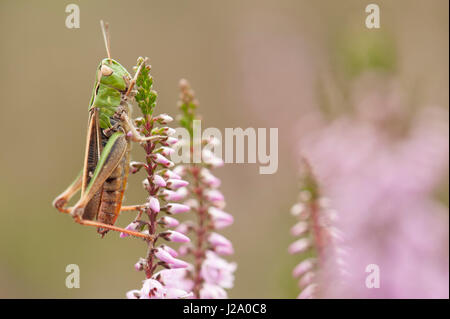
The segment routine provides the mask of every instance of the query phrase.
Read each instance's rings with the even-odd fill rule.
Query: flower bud
[[[214,207],[210,207],[207,212],[211,215],[214,226],[217,229],[221,229],[226,227],[232,224],[234,220],[233,216],[221,210]]]
[[[157,163],[162,165],[166,167],[173,167],[174,165],[174,163],[169,160],[165,157],[158,153],[154,154],[153,155],[154,161]]]
[[[166,185],[166,181],[160,176],[155,174],[153,178],[153,180],[154,184],[160,187],[165,187]]]
[[[128,226],[125,227],[126,230],[135,231],[136,231],[136,230],[139,225],[139,223],[135,222],[130,223]],[[120,238],[124,238],[129,236],[129,234],[121,232],[120,234]]]
[[[169,241],[176,242],[185,243],[190,242],[190,238],[185,235],[181,233],[176,231],[169,230],[161,233],[160,232],[160,237],[161,237]]]
[[[171,179],[167,180],[167,188],[174,190],[179,189],[179,188],[187,186],[189,183],[186,181],[179,179]]]
[[[291,254],[301,253],[306,251],[310,246],[310,240],[306,238],[301,238],[290,245],[288,249],[288,252]]]
[[[176,219],[169,216],[163,216],[159,221],[159,223],[166,227],[171,227],[169,228],[177,227],[179,225],[179,221]]]
[[[170,213],[175,214],[182,213],[186,212],[190,210],[190,207],[182,204],[174,203],[168,203],[166,207],[166,210]]]
[[[150,195],[148,199],[149,207],[153,212],[158,213],[160,210],[160,204],[158,199]]]

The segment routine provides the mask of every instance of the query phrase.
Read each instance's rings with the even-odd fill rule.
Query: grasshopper
[[[144,205],[121,206],[129,172],[131,141],[142,143],[149,140],[158,138],[160,136],[145,137],[140,135],[130,118],[131,109],[128,101],[135,93],[133,89],[142,66],[145,65],[145,59],[141,61],[134,77],[119,63],[111,58],[108,25],[101,21],[101,25],[108,58],[103,59],[97,68],[95,84],[89,106],[88,127],[83,169],[73,183],[61,194],[54,200],[53,204],[60,212],[70,214],[77,223],[84,225],[97,227],[97,232],[103,236],[110,230],[122,232],[134,236],[151,239],[150,235],[114,226],[115,222],[121,211],[142,211]],[[67,203],[81,188],[81,197],[73,207],[66,207]]]

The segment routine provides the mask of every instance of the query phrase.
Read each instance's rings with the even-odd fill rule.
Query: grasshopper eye
[[[109,67],[105,65],[102,65],[100,70],[103,77],[104,76],[110,76],[113,72],[113,70]]]

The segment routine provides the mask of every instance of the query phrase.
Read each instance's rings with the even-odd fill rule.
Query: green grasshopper
[[[145,137],[141,136],[130,119],[130,106],[127,100],[134,95],[133,86],[146,60],[142,60],[133,79],[125,68],[115,60],[111,59],[108,26],[101,21],[101,25],[108,58],[103,59],[97,69],[95,84],[89,106],[89,115],[86,145],[83,170],[72,184],[54,200],[53,204],[60,212],[71,214],[75,222],[84,225],[97,227],[97,232],[103,236],[110,230],[122,232],[134,236],[151,239],[149,235],[114,226],[117,218],[121,211],[139,211],[143,210],[143,205],[121,206],[129,172],[131,141],[142,142],[157,138],[160,136]],[[73,207],[65,207],[68,201],[81,188],[81,197]]]

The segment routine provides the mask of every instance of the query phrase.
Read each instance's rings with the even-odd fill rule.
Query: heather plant
[[[342,279],[345,274],[343,248],[339,248],[339,242],[342,242],[342,235],[339,230],[335,227],[335,222],[337,218],[337,212],[329,207],[328,199],[322,196],[316,179],[308,162],[304,158],[301,162],[300,177],[300,190],[298,198],[298,202],[293,205],[291,209],[291,214],[297,219],[297,223],[291,228],[291,235],[297,238],[288,248],[289,253],[295,255],[300,255],[301,260],[293,270],[292,274],[294,278],[298,279],[298,285],[301,291],[297,298],[302,299],[307,299],[316,298],[323,295],[329,286],[343,285]],[[327,283],[323,286],[321,283]]]
[[[150,65],[146,65],[146,59],[139,58],[136,68],[142,68],[136,82],[137,91],[134,98],[142,113],[142,117],[136,118],[135,123],[139,132],[147,137],[147,141],[140,143],[145,153],[145,162],[131,162],[131,173],[136,173],[142,169],[146,172],[146,177],[143,181],[143,187],[148,193],[147,202],[142,206],[133,222],[128,225],[127,229],[138,231],[150,235],[150,239],[146,239],[148,246],[146,257],[140,259],[135,265],[136,270],[145,272],[145,279],[141,289],[129,291],[126,297],[135,299],[172,298],[185,298],[191,295],[188,289],[184,290],[179,287],[177,279],[182,271],[190,265],[179,258],[176,250],[166,244],[159,244],[160,241],[188,243],[190,239],[182,233],[172,230],[180,223],[173,216],[182,213],[186,213],[190,208],[185,205],[173,202],[184,198],[183,190],[188,183],[170,169],[175,165],[168,158],[174,151],[172,147],[178,140],[172,136],[175,130],[165,125],[172,121],[171,117],[165,114],[154,116],[157,94],[153,89],[153,79],[150,73]],[[121,237],[127,237],[127,234],[121,233]],[[146,216],[146,221],[142,218]],[[159,266],[161,270],[157,272]]]
[[[298,125],[300,130],[308,124],[316,123],[299,133],[299,151],[309,162],[322,195],[327,197],[339,214],[338,225],[344,236],[347,253],[345,270],[352,275],[346,278],[346,290],[329,290],[336,288],[329,284],[325,297],[390,298],[448,298],[448,250],[442,243],[448,242],[448,205],[438,200],[434,193],[448,174],[448,111],[432,106],[414,106],[414,113],[397,79],[383,74],[366,73],[360,75],[349,92],[349,100],[345,102],[353,110],[330,119],[324,114],[310,114],[301,119]],[[365,284],[368,274],[365,269],[373,263],[381,270],[381,284],[378,289],[368,289]]]
[[[181,233],[188,235],[193,239],[193,243],[188,243],[180,247],[180,254],[184,256],[191,256],[193,260],[193,267],[185,269],[183,285],[189,284],[195,298],[207,299],[228,297],[225,289],[232,288],[234,279],[235,263],[230,263],[221,257],[233,254],[233,247],[231,241],[216,231],[229,226],[233,223],[233,216],[223,210],[225,206],[224,196],[218,189],[221,183],[220,179],[213,175],[212,170],[223,165],[223,161],[211,152],[212,147],[218,146],[218,142],[212,139],[197,141],[193,139],[193,121],[199,119],[196,113],[198,102],[195,98],[194,93],[185,79],[180,82],[180,96],[179,107],[181,111],[180,124],[190,133],[190,141],[186,141],[190,146],[191,158],[195,158],[194,153],[201,150],[201,154],[196,154],[202,162],[180,165],[175,168],[175,172],[191,183],[188,188],[188,200],[184,203],[190,207],[192,212],[195,216],[195,220],[188,220],[178,226],[177,230]]]

